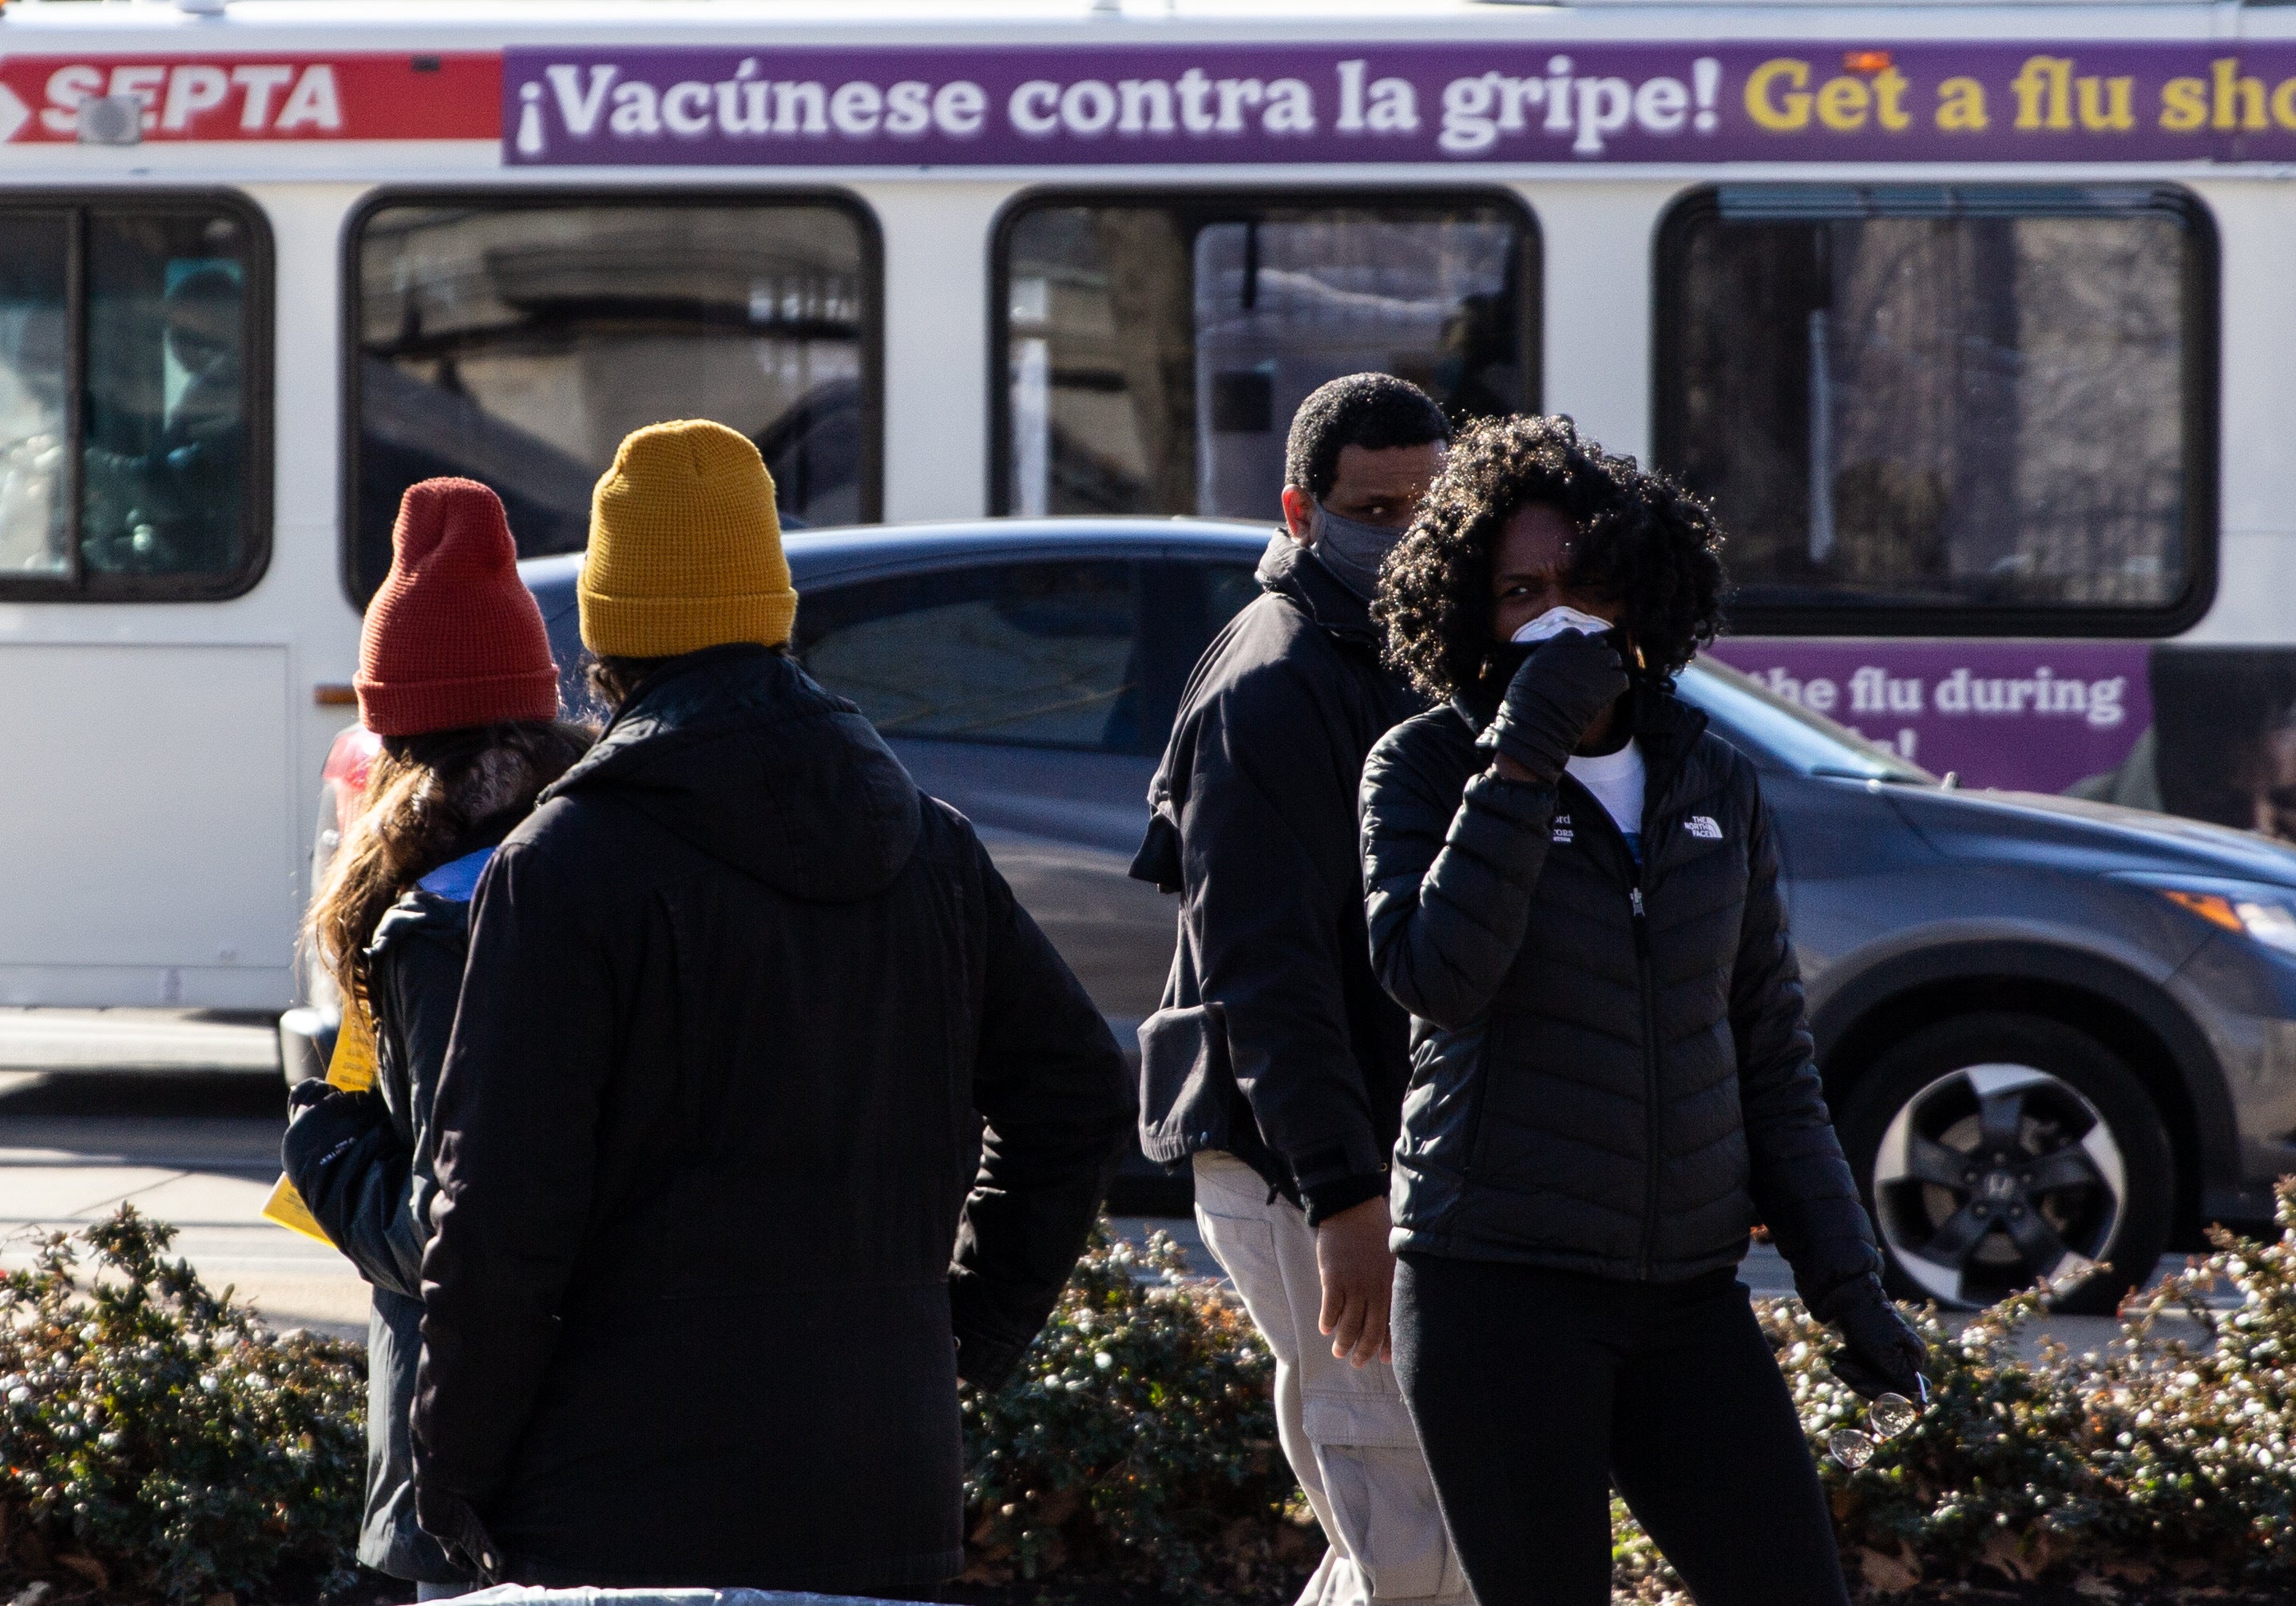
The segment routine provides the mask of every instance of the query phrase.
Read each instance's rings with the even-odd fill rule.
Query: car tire
[[[1981,1307],[2040,1282],[2048,1287],[2048,1306],[2064,1313],[2108,1313],[2152,1272],[2170,1235],[2175,1166],[2160,1111],[2142,1083],[2120,1057],[2095,1038],[2049,1018],[2007,1012],[1958,1016],[1913,1032],[1861,1073],[1844,1104],[1840,1127],[1845,1150],[1882,1239],[1885,1282],[1893,1297],[1957,1308]]]

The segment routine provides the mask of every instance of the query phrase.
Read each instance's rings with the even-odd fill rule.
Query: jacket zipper
[[[1629,889],[1631,918],[1643,1017],[1643,1041],[1646,1110],[1646,1192],[1644,1222],[1638,1258],[1638,1276],[1649,1280],[1660,1206],[1660,1179],[1662,1162],[1659,1069],[1650,942],[1644,895],[1637,865],[1636,884]]]
[[[1643,1050],[1646,1112],[1645,1143],[1647,1147],[1644,1216],[1637,1258],[1637,1277],[1644,1282],[1650,1280],[1660,1204],[1660,1077],[1652,955],[1643,884],[1644,871],[1661,837],[1649,827],[1656,815],[1646,805],[1639,859],[1628,846],[1623,830],[1611,819],[1606,807],[1572,777],[1565,776],[1561,785],[1573,788],[1583,799],[1588,817],[1611,832],[1628,869],[1630,915],[1643,1024]],[[1571,806],[1575,817],[1581,806],[1575,799]]]
[[[1611,821],[1607,810],[1580,786],[1595,815],[1611,828],[1628,863],[1630,914],[1643,1020],[1646,1160],[1644,1218],[1637,1260],[1638,1279],[1650,1281],[1660,1201],[1661,1142],[1660,1084],[1652,961],[1643,882],[1646,866],[1661,847],[1662,833],[1652,829],[1653,822],[1668,817],[1658,805],[1669,799],[1681,751],[1669,751],[1662,746],[1645,751],[1645,795],[1640,856],[1628,850],[1623,831]],[[1688,732],[1692,740],[1704,728],[1702,719]]]

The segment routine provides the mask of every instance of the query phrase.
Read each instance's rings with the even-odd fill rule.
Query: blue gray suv
[[[1963,791],[1703,660],[1683,675],[1680,691],[1757,764],[1776,816],[1818,1054],[1841,1133],[1881,1230],[1896,1293],[1970,1306],[2043,1282],[2061,1309],[2107,1310],[2170,1242],[2207,1221],[2267,1218],[2274,1177],[2296,1170],[2296,851],[2220,828],[2061,798]],[[1145,823],[1144,796],[1190,668],[1216,630],[1251,597],[1267,528],[1194,520],[1063,519],[794,534],[787,549],[801,600],[796,646],[815,676],[867,712],[923,787],[968,814],[1017,891],[1127,1042],[1160,998],[1174,946],[1175,904],[1126,874]],[[574,557],[523,565],[578,691]]]

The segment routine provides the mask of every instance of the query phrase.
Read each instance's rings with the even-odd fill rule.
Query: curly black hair
[[[1374,614],[1385,631],[1387,660],[1431,699],[1446,700],[1480,682],[1494,662],[1490,560],[1506,520],[1525,506],[1548,504],[1562,512],[1577,531],[1570,578],[1574,584],[1619,599],[1623,624],[1643,653],[1644,676],[1662,688],[1720,630],[1721,533],[1708,504],[1669,479],[1581,438],[1567,416],[1515,416],[1471,424],[1458,436],[1405,537],[1383,566]]]

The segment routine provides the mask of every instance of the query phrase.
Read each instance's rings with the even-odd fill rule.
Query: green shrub
[[[1254,1593],[1275,1601],[1285,1580],[1311,1563],[1322,1547],[1277,1446],[1272,1393],[1274,1360],[1240,1309],[1204,1284],[1187,1282],[1183,1254],[1166,1233],[1154,1233],[1144,1249],[1111,1239],[1103,1223],[1019,1374],[993,1396],[966,1391],[968,1583],[998,1585],[1053,1576],[1186,1594]]]
[[[1954,1334],[1930,1313],[1920,1323],[1931,1346],[1931,1404],[1915,1427],[1853,1473],[1823,1454],[1828,1432],[1862,1421],[1863,1405],[1823,1367],[1831,1340],[1796,1301],[1762,1302],[1762,1320],[1789,1380],[1832,1502],[1846,1563],[1869,1599],[1946,1581],[2239,1587],[2283,1599],[2296,1589],[2296,1184],[2284,1184],[2279,1195],[2280,1237],[2264,1243],[2212,1232],[2215,1251],[2126,1309],[2121,1338],[2103,1350],[2077,1355],[2052,1341],[2030,1363],[2020,1356],[2017,1335],[2040,1311],[2035,1295],[2004,1301]],[[1674,1578],[1621,1508],[1616,1548],[1619,1586],[1643,1601],[1680,1600]],[[2169,1335],[2159,1318],[2181,1307],[2198,1327],[2194,1341]],[[2218,1286],[2238,1294],[2238,1307],[2211,1309],[2200,1301]]]
[[[2261,1243],[2215,1233],[2215,1251],[2130,1307],[2120,1340],[2079,1356],[2052,1342],[2023,1359],[2019,1334],[2040,1310],[2034,1296],[2006,1301],[1954,1332],[1930,1311],[1917,1319],[1931,1344],[1931,1404],[1915,1428],[1852,1473],[1824,1452],[1834,1427],[1863,1424],[1864,1405],[1825,1369],[1833,1340],[1794,1299],[1757,1301],[1758,1314],[1789,1382],[1827,1491],[1853,1586],[1865,1601],[1967,1583],[2152,1590],[2177,1586],[2243,1590],[2262,1600],[2296,1596],[2296,1184],[2282,1188],[2278,1240]],[[1305,1567],[1321,1547],[1274,1443],[1271,1360],[1239,1310],[1207,1283],[1183,1281],[1178,1253],[1160,1234],[1144,1253],[1099,1236],[1020,1378],[996,1397],[967,1398],[972,1580],[1056,1579],[1056,1593],[1132,1586],[1198,1597],[1234,1592],[1279,1602],[1279,1579]],[[1614,1576],[1620,1599],[1685,1605],[1677,1579],[1621,1504],[1614,1506]],[[2178,1339],[2160,1318],[2181,1307],[2198,1330]],[[2230,1288],[2241,1303],[2220,1310],[2200,1303],[2213,1289]]]
[[[306,1596],[348,1582],[363,1499],[365,1356],[357,1345],[293,1335],[275,1337],[248,1308],[210,1292],[184,1260],[163,1258],[175,1230],[127,1208],[78,1235],[94,1256],[94,1276],[83,1276],[73,1241],[59,1233],[44,1241],[35,1268],[0,1275],[0,1545],[16,1569],[135,1596],[186,1602],[226,1591],[266,1596],[285,1586]]]
[[[1824,1435],[1863,1412],[1824,1367],[1833,1341],[1793,1300],[1759,1303],[1808,1433],[1853,1579],[1866,1601],[1968,1580],[2007,1585],[2243,1587],[2265,1599],[2296,1594],[2296,1184],[2280,1193],[2281,1236],[2267,1244],[2217,1234],[2215,1252],[2133,1307],[2118,1342],[2079,1356],[2054,1344],[2023,1360],[2017,1336],[2038,1308],[2031,1298],[2005,1302],[1955,1333],[1927,1315],[1932,1404],[1915,1428],[1852,1473],[1823,1454]],[[354,1345],[268,1333],[247,1309],[210,1293],[183,1261],[163,1258],[173,1232],[127,1209],[81,1235],[96,1265],[83,1276],[72,1241],[51,1237],[32,1270],[0,1275],[0,1553],[16,1568],[123,1598],[188,1602],[226,1590],[251,1601],[307,1600],[349,1581],[364,1468],[364,1359]],[[1179,1250],[1161,1233],[1143,1249],[1111,1241],[1103,1227],[1016,1379],[993,1396],[966,1393],[968,1582],[987,1589],[1284,1600],[1322,1547],[1275,1443],[1272,1359],[1239,1308],[1208,1282],[1188,1280]],[[1619,1510],[1614,1575],[1626,1599],[1679,1602],[1678,1586],[1648,1538]],[[2176,1338],[2160,1318],[2181,1307],[2197,1324],[2194,1339]],[[2200,1304],[2218,1286],[2240,1296],[2228,1310]]]

